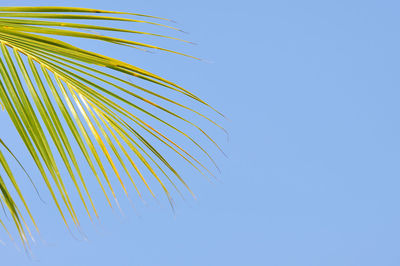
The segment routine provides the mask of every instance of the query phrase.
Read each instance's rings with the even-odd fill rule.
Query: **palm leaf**
[[[140,49],[154,49],[194,58],[185,54],[142,42],[109,36],[109,32],[151,36],[189,42],[174,37],[135,30],[94,25],[94,21],[121,21],[146,24],[172,30],[180,30],[162,23],[168,19],[132,13],[80,8],[58,7],[0,7],[0,104],[9,116],[43,180],[66,226],[79,226],[79,216],[70,197],[71,193],[77,193],[89,217],[99,216],[86,183],[87,175],[83,173],[82,167],[89,166],[92,175],[97,181],[109,205],[119,206],[115,187],[115,179],[129,198],[129,190],[124,182],[127,177],[139,196],[146,192],[155,197],[151,183],[158,183],[172,205],[171,186],[180,193],[179,185],[191,192],[185,180],[164,153],[168,150],[204,175],[213,175],[207,164],[217,166],[206,148],[188,131],[188,127],[195,129],[214,146],[220,149],[216,142],[203,129],[194,122],[196,117],[204,119],[218,128],[224,129],[203,113],[206,107],[218,112],[197,96],[175,83],[131,64],[94,52],[83,49],[49,36],[53,35],[88,39]],[[0,139],[0,164],[4,174],[0,176],[0,201],[4,210],[9,213],[23,242],[27,243],[27,234],[31,234],[24,212],[38,231],[37,226],[10,167],[9,160],[16,160],[21,165],[4,141]],[[182,96],[177,99],[160,92],[160,87]],[[189,98],[196,108],[183,103],[184,98]],[[74,191],[66,185],[67,181],[73,183]],[[17,193],[9,192],[9,183]],[[126,80],[125,75],[132,77],[134,81]],[[95,30],[103,34],[87,32]],[[67,174],[61,174],[64,168]],[[178,144],[178,140],[186,144]]]

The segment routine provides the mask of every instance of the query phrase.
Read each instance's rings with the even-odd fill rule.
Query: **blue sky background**
[[[248,1],[103,1],[27,1],[23,0],[12,4],[27,5],[65,5],[146,13],[175,19],[190,35],[184,36],[199,44],[182,49],[212,62],[208,63],[160,54],[125,54],[120,48],[111,51],[99,46],[98,50],[146,68],[182,84],[207,100],[231,119],[224,123],[230,133],[230,143],[215,132],[230,158],[216,155],[223,172],[217,177],[221,180],[212,185],[196,174],[189,178],[198,200],[178,201],[175,217],[171,212],[166,201],[152,202],[145,206],[139,204],[135,213],[127,203],[123,203],[124,216],[103,206],[101,220],[94,225],[84,220],[83,227],[89,241],[75,240],[66,230],[52,205],[40,203],[31,188],[31,203],[38,216],[44,242],[32,247],[35,258],[31,259],[11,245],[0,247],[1,265],[86,266],[90,265],[147,266],[205,266],[236,265],[313,266],[400,265],[400,125],[400,74],[399,1]],[[6,127],[5,135],[11,140],[13,132]],[[11,5],[9,1],[3,1],[1,5]]]

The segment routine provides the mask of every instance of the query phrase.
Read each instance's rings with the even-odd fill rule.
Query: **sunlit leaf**
[[[135,192],[141,198],[146,192],[155,197],[154,184],[158,184],[173,207],[173,193],[171,188],[183,196],[179,186],[193,194],[176,165],[176,160],[167,158],[180,158],[196,171],[210,177],[216,164],[208,150],[212,147],[222,150],[203,127],[205,123],[225,130],[210,117],[218,118],[222,115],[190,91],[160,76],[123,61],[96,52],[83,49],[55,38],[59,36],[105,42],[114,47],[118,45],[141,49],[152,49],[196,59],[183,53],[135,40],[135,36],[149,36],[191,43],[178,37],[135,30],[135,25],[141,24],[154,26],[179,33],[180,29],[169,25],[172,21],[163,18],[133,13],[81,8],[59,7],[0,7],[0,104],[3,111],[7,113],[38,172],[42,178],[67,228],[72,223],[79,227],[79,212],[70,197],[75,192],[90,218],[99,216],[86,181],[93,176],[110,206],[119,206],[115,183],[119,185],[130,199]],[[0,201],[5,213],[9,213],[23,243],[28,244],[27,234],[33,237],[28,225],[32,223],[38,232],[38,227],[20,188],[11,165],[16,165],[25,171],[25,180],[31,179],[12,150],[13,145],[0,139]],[[131,23],[129,29],[93,24],[98,21]],[[114,32],[126,34],[126,38],[110,36]],[[66,182],[72,182],[74,189],[67,187]],[[169,91],[181,97],[169,97]],[[4,222],[0,219],[1,225],[5,228]],[[82,169],[90,169],[89,174]],[[209,114],[203,114],[208,108]],[[30,222],[25,221],[26,214]],[[139,187],[140,182],[145,189]]]

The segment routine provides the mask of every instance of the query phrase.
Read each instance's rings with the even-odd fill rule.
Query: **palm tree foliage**
[[[115,177],[127,196],[129,190],[124,183],[124,178],[129,178],[139,196],[145,192],[136,185],[140,182],[147,193],[155,196],[148,179],[156,180],[172,204],[172,197],[168,186],[178,190],[177,182],[190,190],[183,178],[160,150],[161,145],[174,154],[205,175],[213,175],[206,165],[211,162],[216,166],[211,156],[191,133],[186,133],[187,126],[194,128],[215,147],[219,148],[213,139],[191,119],[199,117],[223,129],[204,114],[204,107],[213,109],[201,99],[179,85],[131,64],[97,53],[83,49],[52,37],[59,36],[91,39],[138,49],[156,49],[185,56],[184,54],[134,40],[112,37],[108,33],[117,32],[134,36],[145,35],[180,40],[172,37],[134,30],[95,25],[96,21],[120,21],[147,24],[171,30],[179,30],[165,24],[166,19],[138,14],[81,8],[57,7],[0,7],[0,105],[9,116],[47,188],[62,218],[68,227],[71,222],[79,227],[79,218],[69,194],[77,193],[89,217],[99,216],[86,183],[87,175],[82,172],[82,166],[86,164],[91,170],[91,174],[97,181],[109,205],[119,205],[113,183]],[[23,242],[27,243],[27,234],[31,235],[30,222],[38,230],[33,216],[17,182],[10,160],[17,160],[18,156],[12,153],[12,144],[6,144],[0,135],[0,164],[2,169],[0,177],[0,202],[10,215]],[[200,111],[160,92],[160,88],[185,98],[202,107]],[[190,152],[174,140],[179,136],[192,146]],[[67,178],[74,185],[74,192],[65,185]],[[183,110],[191,114],[188,120],[177,110]],[[196,150],[201,159],[192,154]],[[68,174],[61,174],[63,168]],[[180,121],[178,126],[172,121]],[[142,86],[140,82],[150,85]],[[0,220],[5,229],[5,224]]]

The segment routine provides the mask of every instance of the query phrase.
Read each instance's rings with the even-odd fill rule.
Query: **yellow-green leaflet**
[[[157,197],[157,191],[163,193],[173,208],[175,193],[184,197],[185,193],[194,194],[189,186],[190,177],[183,175],[180,161],[207,178],[213,177],[213,171],[219,170],[212,155],[213,151],[222,150],[209,132],[209,128],[225,130],[217,121],[224,116],[202,99],[176,83],[132,64],[99,53],[94,49],[89,51],[56,38],[70,37],[84,41],[101,41],[113,47],[120,45],[133,48],[156,50],[193,59],[199,58],[174,50],[144,42],[143,36],[154,42],[165,39],[178,41],[184,44],[191,42],[170,34],[181,34],[180,29],[169,25],[173,20],[148,15],[86,8],[47,7],[0,7],[0,110],[8,115],[35,169],[26,170],[19,156],[13,152],[13,144],[5,142],[0,134],[0,204],[9,221],[0,216],[0,224],[11,237],[11,231],[16,231],[24,246],[28,247],[30,241],[39,231],[39,227],[20,187],[21,182],[43,183],[48,190],[39,192],[52,200],[67,228],[72,230],[71,223],[79,229],[82,211],[76,207],[81,206],[91,220],[100,216],[93,194],[98,190],[110,206],[120,208],[118,193],[121,189],[132,203],[147,196]],[[166,34],[151,33],[156,28],[166,30]],[[7,230],[10,220],[15,226],[15,230]],[[107,20],[108,26],[95,24]],[[99,186],[88,185],[92,179]],[[25,174],[15,175],[17,168]],[[112,33],[118,33],[120,37],[113,37]],[[144,31],[142,27],[148,27],[150,31]]]

